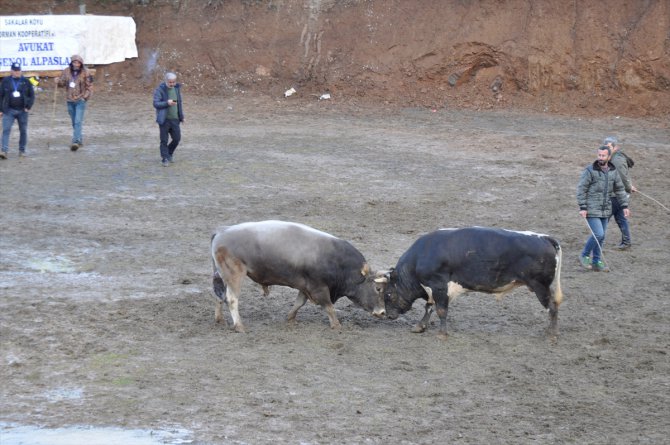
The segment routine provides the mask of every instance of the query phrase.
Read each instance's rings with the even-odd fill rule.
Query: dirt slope
[[[465,2],[454,0],[280,0],[192,1],[143,0],[129,1],[86,2],[87,13],[133,15],[137,24],[138,59],[103,68],[98,76],[101,88],[132,90],[149,88],[167,68],[178,72],[189,89],[209,94],[267,94],[278,97],[292,85],[303,99],[329,91],[336,100],[434,107],[505,108],[527,108],[540,111],[602,115],[658,116],[670,112],[670,3],[664,0],[588,2],[557,0],[531,2],[522,0]],[[2,14],[35,13],[79,13],[79,1],[37,1],[3,0]]]

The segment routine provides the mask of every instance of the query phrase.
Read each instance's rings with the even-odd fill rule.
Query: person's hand
[[[626,209],[623,209],[624,216],[627,218],[631,217],[630,216],[630,209],[628,208],[624,208]]]
[[[579,214],[584,218],[588,217],[587,216],[587,211],[585,210],[580,210]]]
[[[168,106],[172,106],[176,105],[177,102],[173,100],[169,99],[168,98],[167,104],[168,102]]]
[[[631,186],[631,193],[636,192],[638,191],[636,187],[632,185]]]

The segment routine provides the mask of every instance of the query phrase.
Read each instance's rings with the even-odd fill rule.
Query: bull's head
[[[364,309],[370,312],[375,316],[380,318],[385,316],[384,291],[384,286],[382,286],[376,282],[376,276],[370,269],[367,263],[364,263],[361,272],[364,278],[363,282],[358,285],[355,298],[357,303]]]
[[[397,271],[393,268],[388,269],[390,270],[376,272],[375,282],[382,286],[382,290],[387,318],[395,319],[401,314],[406,312],[411,309],[412,304],[401,297],[397,287],[398,277]]]

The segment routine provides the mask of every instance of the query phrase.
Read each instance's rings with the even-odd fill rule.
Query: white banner
[[[20,62],[23,71],[38,71],[61,70],[69,65],[71,55],[78,54],[83,58],[86,65],[106,64],[123,61],[127,58],[137,57],[137,49],[135,43],[136,26],[133,18],[116,16],[70,15],[31,15],[27,16],[0,16],[0,72],[9,71],[13,62]]]

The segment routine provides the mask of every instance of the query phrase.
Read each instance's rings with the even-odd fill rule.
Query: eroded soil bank
[[[464,2],[459,0],[219,0],[198,1],[178,0],[95,1],[3,0],[0,15],[31,14],[79,14],[82,3],[89,14],[133,16],[137,25],[138,58],[98,68],[97,88],[141,92],[152,86],[168,70],[175,70],[191,91],[228,97],[249,94],[280,97],[285,90],[295,86],[298,96],[307,99],[329,92],[341,102],[450,109],[495,110],[527,110],[587,116],[657,116],[670,114],[670,3],[662,0],[636,1],[579,2],[563,0],[526,1],[522,0]]]

